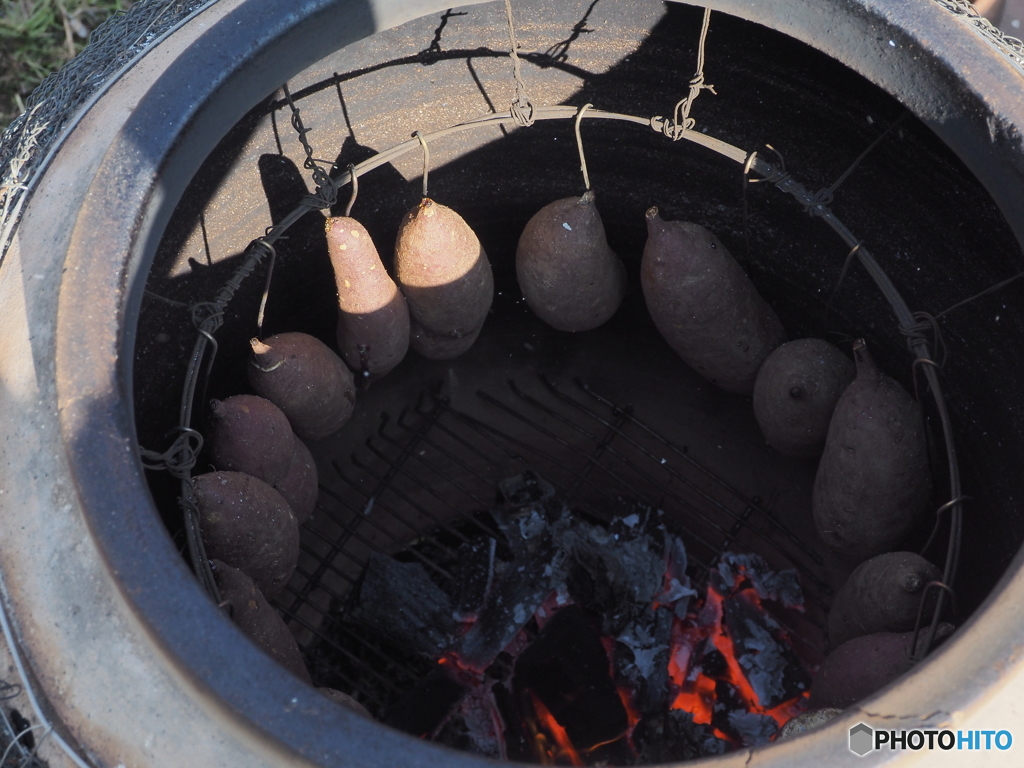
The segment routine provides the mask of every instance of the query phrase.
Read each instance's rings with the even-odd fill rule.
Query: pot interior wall
[[[542,392],[538,372],[571,389],[578,378],[623,404],[749,497],[758,497],[822,559],[821,577],[835,588],[847,571],[815,543],[808,516],[815,462],[785,460],[763,445],[747,399],[718,391],[687,369],[664,343],[646,312],[638,276],[645,235],[643,211],[656,204],[667,219],[691,219],[717,232],[782,318],[791,337],[823,336],[839,344],[865,336],[885,370],[913,391],[910,358],[894,316],[866,274],[854,264],[825,315],[848,251],[828,228],[775,188],[753,183],[744,196],[740,168],[717,154],[634,125],[587,119],[582,125],[589,170],[610,243],[626,264],[631,287],[617,316],[599,330],[577,334],[557,333],[536,319],[521,300],[513,270],[516,241],[525,221],[545,203],[584,191],[570,121],[553,121],[518,130],[467,133],[445,139],[431,150],[430,196],[460,213],[477,232],[494,266],[495,305],[478,343],[464,357],[440,364],[411,355],[385,379],[360,394],[356,415],[342,433],[313,445],[325,495],[365,503],[372,477],[349,460],[377,431],[381,412],[398,416],[438,382],[454,407],[479,417],[486,409],[478,390],[507,399],[509,378],[529,392]],[[134,350],[135,417],[141,445],[162,450],[177,419],[181,383],[195,336],[186,306],[210,298],[236,267],[245,244],[287,213],[309,189],[299,144],[280,91],[255,108],[210,156],[177,209],[149,278]],[[501,5],[490,4],[411,23],[343,50],[289,83],[317,157],[343,168],[408,137],[414,129],[430,130],[507,105],[513,91]],[[870,247],[913,309],[935,314],[1021,270],[1020,249],[985,190],[929,129],[909,115],[876,146],[836,193],[833,210]],[[827,187],[905,111],[890,96],[821,53],[766,28],[714,13],[707,43],[706,77],[718,94],[703,92],[692,109],[699,130],[746,149],[783,153],[788,170],[811,189]],[[970,496],[957,596],[962,622],[996,583],[1024,538],[1024,521],[1019,511],[1022,417],[1017,349],[1024,325],[1013,307],[1023,289],[1015,283],[939,319],[945,354],[942,376],[953,418],[965,489]],[[696,58],[701,10],[676,4],[595,2],[588,9],[527,7],[520,34],[528,92],[536,103],[567,103],[638,115],[667,114],[686,91]],[[263,332],[306,331],[334,346],[335,296],[320,214],[308,214],[280,242]],[[399,219],[419,198],[418,155],[364,176],[353,215],[366,224],[387,264]],[[260,272],[244,283],[225,315],[215,364],[198,404],[249,390],[244,367],[264,279]],[[151,472],[151,488],[173,536],[181,536],[174,482]],[[935,440],[936,508],[946,500],[944,451],[933,409],[926,408]],[[315,551],[332,534],[318,511],[303,539]],[[444,519],[455,512],[426,493],[416,501]],[[906,544],[919,550],[930,530],[931,519]],[[349,193],[344,189],[332,213],[340,216]],[[940,566],[945,534],[931,552]]]

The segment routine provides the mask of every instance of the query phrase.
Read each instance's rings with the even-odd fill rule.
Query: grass
[[[0,0],[0,131],[24,110],[25,102],[32,90],[50,73],[58,69],[84,48],[93,29],[114,12],[127,9],[133,0]]]

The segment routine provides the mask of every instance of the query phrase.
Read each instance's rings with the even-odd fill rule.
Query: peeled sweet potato
[[[299,438],[295,436],[292,465],[284,478],[272,485],[281,495],[292,510],[300,526],[311,516],[319,495],[318,473],[314,458],[308,448]]]
[[[405,357],[410,339],[409,314],[406,300],[396,284],[387,273],[368,232],[357,220],[347,217],[327,218],[325,225],[328,249],[336,280],[339,299],[339,314],[337,330],[337,343],[342,357],[351,369],[371,379],[379,378],[396,366]]]
[[[915,625],[926,583],[941,580],[942,574],[938,568],[916,553],[908,552],[893,552],[876,556],[860,564],[853,572],[835,597],[828,616],[828,632],[830,645],[835,648],[853,637],[880,632],[899,632],[912,630]],[[932,606],[927,606],[921,621],[930,622],[935,600],[930,600]]]
[[[830,653],[819,669],[814,679],[808,704],[810,708],[835,708],[844,709],[876,692],[911,668],[910,654],[913,632],[898,633],[877,633],[854,638],[844,643]],[[946,638],[954,631],[951,624],[940,624],[936,637],[937,642]],[[918,644],[920,648],[927,638],[928,627],[924,627],[919,635]]]
[[[222,601],[229,606],[232,620],[241,631],[276,661],[306,683],[312,682],[295,638],[275,609],[271,606],[253,581],[244,572],[215,559],[212,563],[213,573],[219,589]]]
[[[822,339],[807,338],[784,343],[769,354],[757,373],[753,394],[753,405],[755,416],[768,444],[785,455],[797,457],[817,456],[823,451],[830,421],[839,397],[856,376],[856,370],[852,361],[838,349]]]
[[[411,317],[421,326],[438,335],[462,339],[469,337],[482,326],[491,306],[494,291],[492,269],[486,253],[469,225],[454,211],[425,197],[420,203],[406,214],[399,228],[395,249],[395,270],[398,283],[407,300]]]
[[[196,476],[194,481],[202,538],[208,557],[222,561],[245,572],[266,596],[272,596],[282,589],[295,570],[299,551],[298,525],[293,512],[280,494],[260,479],[238,472],[215,472]]]
[[[707,379],[728,391],[750,395],[753,391],[758,369],[771,352],[785,341],[785,331],[776,314],[758,292],[742,268],[713,233],[695,223],[662,221],[655,207],[647,211],[648,237],[641,266],[641,283],[647,306],[655,325],[668,343],[685,362]]]
[[[280,408],[265,398],[249,395],[235,395],[222,401],[212,400],[211,405],[211,425],[206,436],[206,443],[213,465],[222,470],[244,472],[271,484],[278,482],[286,475],[291,467],[294,436],[287,417]]]
[[[464,334],[454,331],[447,334],[436,333],[424,327],[413,319],[410,324],[411,332],[410,342],[413,349],[419,354],[429,359],[440,360],[452,359],[467,351],[474,344],[482,329],[482,325],[470,330]]]
[[[584,331],[598,327],[612,317],[623,299],[626,282],[624,265],[607,243],[602,220],[594,202],[594,192],[588,191],[581,198],[570,197],[547,204],[530,219],[519,239],[516,254],[516,269],[519,286],[528,305],[537,316],[556,329],[566,331]]]
[[[286,415],[296,435],[303,439],[319,440],[335,432],[348,421],[354,409],[355,388],[352,374],[339,357],[321,341],[307,334],[294,332],[275,335],[263,341],[251,339],[253,353],[248,370],[250,384],[262,396],[276,404]]]
[[[896,548],[919,520],[930,498],[932,489],[925,432],[920,407],[899,384],[877,369],[862,339],[853,345],[857,377],[842,394],[833,415],[815,481],[812,502],[814,521],[819,536],[834,553],[851,562],[859,562]]]

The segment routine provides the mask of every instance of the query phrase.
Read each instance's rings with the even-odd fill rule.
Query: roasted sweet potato
[[[919,520],[931,496],[931,478],[925,432],[920,407],[899,384],[877,369],[863,340],[858,340],[853,347],[858,376],[841,395],[830,424],[825,447],[816,475],[812,502],[814,519],[818,535],[831,550],[843,559],[856,563],[896,548]]]
[[[846,642],[831,652],[822,664],[813,682],[808,706],[812,708],[835,708],[844,709],[876,692],[911,668],[910,653],[913,632],[898,633],[879,633],[857,637]],[[945,639],[954,631],[951,624],[941,624],[936,637],[937,642]],[[919,648],[924,641],[927,631],[926,627],[919,636]]]
[[[228,605],[233,622],[260,648],[297,677],[308,683],[311,679],[294,636],[279,615],[268,602],[256,585],[244,572],[215,559],[212,563],[212,570],[220,592],[222,601]]]
[[[753,391],[758,369],[772,351],[785,341],[785,331],[776,314],[758,292],[744,271],[714,234],[695,223],[662,221],[655,207],[647,211],[648,237],[641,266],[641,283],[648,310],[662,336],[685,362],[710,381],[728,391],[750,395]]]
[[[293,461],[288,473],[278,482],[272,485],[286,501],[293,512],[299,525],[303,524],[311,515],[315,507],[319,492],[318,473],[314,458],[308,448],[299,438],[295,436],[294,441]]]
[[[295,569],[299,551],[298,524],[292,511],[280,494],[260,479],[238,472],[214,472],[194,477],[194,485],[203,543],[210,558],[220,560],[245,572],[268,597],[281,590]]]
[[[838,349],[822,339],[807,338],[784,343],[769,354],[757,373],[753,394],[753,405],[755,416],[768,444],[785,455],[799,457],[817,456],[823,451],[830,421],[839,397],[856,376],[856,370],[852,361]]]
[[[938,568],[916,553],[908,552],[893,552],[876,556],[860,564],[853,572],[835,597],[828,616],[828,630],[830,646],[836,647],[857,636],[882,632],[901,632],[913,629],[918,615],[925,586],[930,582],[941,580],[942,574]],[[931,593],[922,621],[930,623],[935,594]]]
[[[411,346],[419,354],[429,359],[440,360],[452,359],[467,351],[475,342],[482,329],[482,325],[470,330],[464,335],[454,335],[461,332],[452,332],[448,334],[442,334],[436,333],[424,327],[412,318],[411,323]]]
[[[465,339],[481,328],[490,308],[494,292],[492,269],[486,253],[469,225],[454,211],[425,197],[420,204],[406,214],[400,226],[395,247],[395,270],[398,283],[408,302],[411,316],[419,325],[440,336]]]
[[[530,219],[519,239],[516,255],[516,269],[519,286],[528,305],[537,316],[556,329],[566,331],[584,331],[598,327],[612,317],[623,299],[626,282],[624,265],[607,243],[602,220],[594,202],[594,193],[589,191],[579,198],[570,197],[547,204]]]
[[[211,425],[206,436],[206,443],[212,464],[219,470],[245,472],[271,484],[278,482],[288,474],[292,461],[294,435],[288,419],[281,409],[267,399],[251,395],[235,395],[222,401],[212,400],[211,405]]]
[[[841,714],[842,710],[835,708],[821,708],[808,710],[787,721],[778,734],[775,740],[779,741],[794,737],[823,725]]]
[[[357,220],[347,217],[327,218],[325,225],[328,249],[335,276],[339,299],[339,314],[337,330],[337,343],[342,357],[352,370],[371,379],[379,378],[396,366],[406,354],[410,339],[409,312],[405,298],[386,271],[368,232]]]
[[[296,435],[305,440],[319,440],[335,432],[348,421],[353,411],[356,397],[353,376],[339,357],[321,341],[307,334],[294,332],[275,335],[263,341],[251,339],[253,353],[248,370],[250,384],[262,396],[276,404],[287,417]]]

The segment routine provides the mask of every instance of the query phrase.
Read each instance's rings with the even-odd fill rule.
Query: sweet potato
[[[441,334],[431,331],[412,319],[410,324],[411,332],[411,346],[419,354],[429,359],[440,360],[452,359],[467,351],[475,342],[482,329],[482,325],[468,331],[463,335],[457,335],[455,331],[448,334]]]
[[[842,394],[833,415],[815,481],[812,503],[815,525],[819,536],[834,553],[851,562],[859,562],[896,548],[919,520],[931,495],[931,477],[921,408],[899,384],[877,369],[863,340],[858,340],[853,347],[858,376]]]
[[[877,633],[853,638],[832,651],[821,665],[813,682],[808,706],[812,708],[825,708],[832,707],[843,709],[876,692],[911,668],[910,653],[913,632],[898,633]],[[942,623],[936,636],[937,641],[946,639],[953,631],[952,625]],[[927,638],[927,626],[919,635],[918,643],[920,648]]]
[[[222,401],[212,400],[211,405],[211,424],[206,436],[206,443],[212,464],[220,470],[244,472],[271,484],[283,479],[291,467],[294,436],[287,417],[279,408],[267,399],[251,395],[235,395]]]
[[[648,238],[641,263],[641,283],[648,310],[657,328],[668,343],[685,362],[710,381],[728,391],[750,395],[753,391],[758,369],[771,352],[785,341],[785,331],[776,314],[758,292],[744,271],[714,234],[696,223],[663,221],[654,207],[647,211]]]
[[[487,255],[469,225],[454,211],[425,197],[420,203],[406,214],[400,226],[395,247],[395,266],[397,281],[408,302],[411,317],[421,326],[438,335],[456,338],[468,338],[481,327],[490,309],[494,290],[492,270]]]
[[[626,282],[624,265],[607,243],[602,220],[594,202],[594,193],[589,191],[579,198],[571,197],[551,202],[531,217],[519,239],[516,254],[516,269],[519,286],[528,305],[535,314],[554,328],[564,331],[583,331],[598,327],[612,317],[623,299]]]
[[[808,710],[787,721],[774,740],[778,741],[788,739],[819,727],[841,714],[842,710],[835,708],[821,708]]]
[[[753,405],[755,416],[768,444],[786,456],[805,457],[820,455],[824,447],[830,421],[839,397],[856,376],[854,363],[835,347],[822,339],[807,338],[784,343],[769,354],[757,373],[753,394]]]
[[[828,630],[830,646],[836,647],[857,636],[881,632],[901,632],[914,629],[925,586],[928,582],[941,580],[942,574],[937,567],[913,552],[893,552],[876,556],[860,564],[853,572],[835,597],[828,616]],[[931,606],[926,605],[922,621],[930,623],[934,602],[930,599]]]
[[[285,477],[272,485],[286,501],[296,517],[297,522],[300,526],[310,517],[316,504],[319,492],[317,467],[309,448],[296,436],[294,442],[293,459],[291,467]]]
[[[264,595],[272,596],[282,589],[295,570],[299,551],[298,525],[292,510],[278,492],[259,479],[239,472],[214,472],[196,476],[194,481],[202,538],[208,557],[222,561],[241,570],[254,580]]]
[[[396,366],[405,357],[410,339],[409,314],[406,300],[396,284],[387,273],[368,232],[357,220],[347,217],[327,218],[325,225],[328,249],[336,280],[339,299],[339,315],[337,329],[337,343],[342,357],[351,369],[371,379],[379,378]]]
[[[223,602],[229,606],[231,617],[236,626],[260,648],[297,677],[307,683],[312,682],[295,638],[280,616],[267,601],[255,584],[244,572],[215,559],[211,565]]]
[[[316,338],[304,333],[281,333],[265,340],[251,339],[253,353],[248,370],[250,384],[262,396],[275,403],[286,415],[296,435],[306,440],[319,440],[335,432],[348,421],[354,409],[355,388],[352,374],[339,357],[328,347]]]

